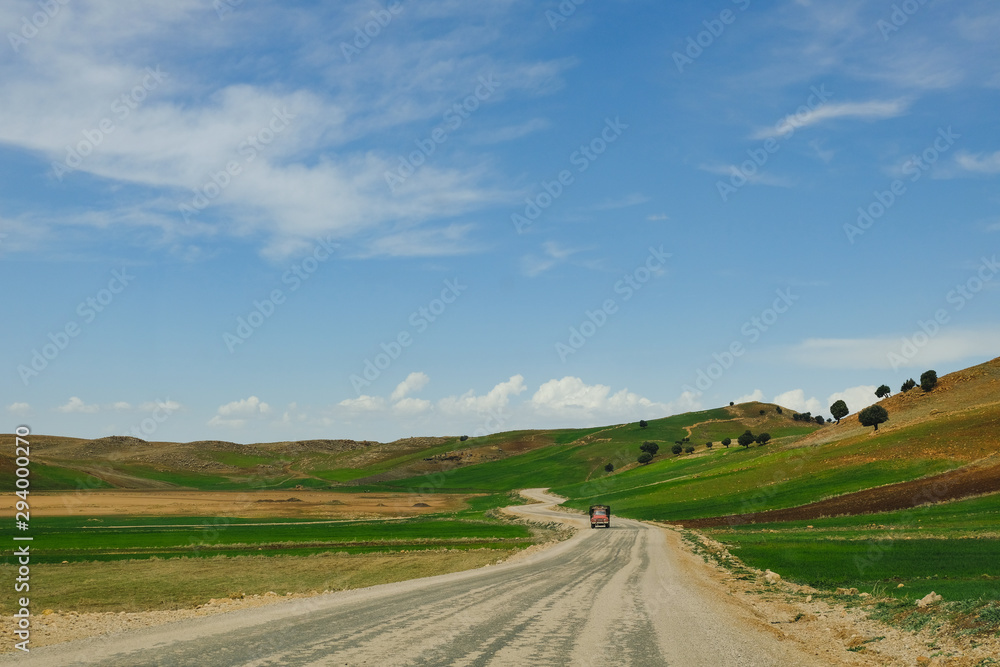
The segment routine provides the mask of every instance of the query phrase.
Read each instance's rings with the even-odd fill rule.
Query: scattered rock
[[[769,569],[767,569],[764,574],[764,579],[770,584],[776,584],[781,581],[781,577],[778,573],[773,572]]]
[[[857,588],[853,587],[849,588],[837,588],[835,591],[837,595],[841,595],[856,596],[859,592]]]
[[[933,591],[932,591],[921,599],[916,601],[916,606],[920,608],[924,608],[931,605],[935,604],[939,602],[943,599],[942,596],[937,594]]]
[[[806,603],[811,603],[813,599],[813,597],[812,595],[808,595],[805,599]]]
[[[897,585],[897,588],[903,588],[905,584],[901,583]]]
[[[861,598],[870,598],[871,596],[872,595],[866,592],[863,592],[859,594],[860,599]]]

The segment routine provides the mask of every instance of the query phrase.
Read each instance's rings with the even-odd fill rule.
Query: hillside
[[[92,440],[39,436],[32,437],[33,489],[41,490],[104,488],[147,489],[189,488],[206,490],[292,488],[358,490],[494,492],[527,487],[551,487],[578,508],[597,501],[612,503],[617,513],[638,518],[685,522],[721,517],[731,522],[757,521],[757,513],[806,507],[797,517],[897,508],[899,496],[939,486],[920,503],[1000,491],[1000,358],[943,377],[930,393],[917,388],[881,400],[891,418],[877,430],[860,425],[855,413],[834,424],[793,421],[791,411],[772,404],[748,403],[651,420],[645,429],[634,423],[582,429],[515,431],[474,438],[413,438],[391,442],[324,440],[247,444],[213,441],[185,443],[151,442],[120,436]],[[734,440],[745,430],[769,433],[773,438],[764,446],[738,447]],[[649,440],[661,447],[649,465],[636,464],[640,443]],[[12,447],[4,447],[0,463],[4,475],[13,473]],[[669,450],[677,440],[696,450],[675,457]],[[719,445],[725,436],[734,439],[729,449]]]

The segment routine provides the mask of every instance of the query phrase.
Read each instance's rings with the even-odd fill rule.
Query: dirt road
[[[465,572],[321,596],[89,640],[70,642],[0,659],[0,664],[69,666],[74,665],[249,665],[255,667],[282,665],[552,665],[804,666],[828,664],[778,634],[744,607],[730,599],[704,572],[704,565],[671,543],[672,536],[662,529],[613,517],[611,530],[580,530],[576,536],[551,548],[505,564]],[[513,508],[519,514],[589,526],[586,517],[567,515],[543,503]],[[537,499],[547,498],[536,489],[530,493]]]

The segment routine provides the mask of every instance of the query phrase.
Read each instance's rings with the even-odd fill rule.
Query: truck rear
[[[592,529],[600,527],[610,528],[610,518],[611,508],[607,505],[591,505],[589,511]]]

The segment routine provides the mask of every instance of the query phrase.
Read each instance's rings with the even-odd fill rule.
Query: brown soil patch
[[[343,518],[389,516],[408,516],[431,513],[455,511],[464,508],[471,494],[432,494],[424,496],[403,493],[371,494],[344,493],[295,489],[239,492],[232,491],[124,490],[96,490],[73,492],[38,492],[31,495],[31,514],[42,517],[61,516],[110,516],[141,515],[166,516],[299,517],[318,517]],[[13,516],[12,505],[0,514]],[[417,507],[413,503],[417,497],[421,501]]]
[[[865,514],[906,509],[929,503],[953,500],[971,496],[1000,491],[1000,465],[986,466],[969,466],[926,478],[864,490],[797,507],[756,513],[698,519],[671,521],[671,523],[691,528],[815,519],[822,517]]]

